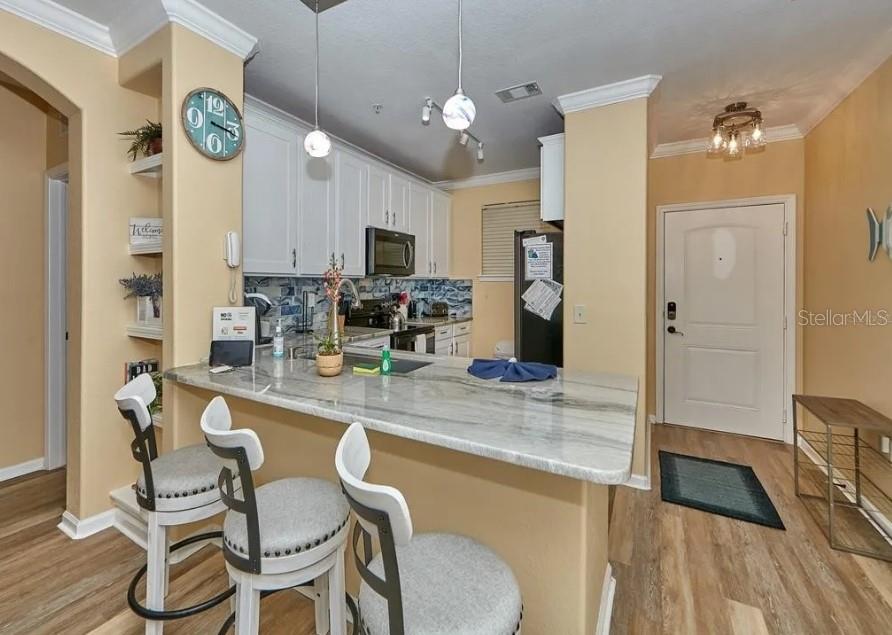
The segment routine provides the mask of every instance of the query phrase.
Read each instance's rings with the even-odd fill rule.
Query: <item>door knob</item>
[[[667,332],[671,334],[675,334],[679,335],[684,336],[683,332],[677,330],[675,326],[670,326],[667,328]]]

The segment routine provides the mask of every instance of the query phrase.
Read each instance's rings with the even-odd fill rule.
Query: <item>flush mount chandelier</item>
[[[740,159],[744,151],[757,150],[763,148],[766,144],[762,114],[758,109],[748,107],[747,102],[737,102],[727,105],[723,112],[715,116],[713,123],[712,132],[707,147],[707,155],[712,156],[723,156],[727,159]]]

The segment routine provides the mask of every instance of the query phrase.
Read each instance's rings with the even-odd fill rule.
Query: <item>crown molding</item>
[[[690,140],[660,144],[653,151],[650,158],[662,158],[690,154],[705,153],[709,137],[704,137]],[[802,139],[804,135],[796,124],[790,124],[781,126],[769,127],[765,129],[765,135],[766,143],[772,143],[791,140]]]
[[[540,179],[540,168],[534,167],[483,175],[475,176],[464,179],[434,182],[434,186],[447,191],[492,185],[506,183]]]
[[[53,31],[112,56],[121,56],[169,23],[179,24],[243,59],[249,58],[258,48],[258,39],[205,7],[195,0],[141,0],[134,11],[129,12],[108,26],[100,24],[51,0],[0,0],[0,8]]]
[[[647,75],[588,89],[556,97],[553,105],[561,115],[650,96],[662,79],[661,75]]]
[[[0,8],[29,21],[86,45],[108,55],[115,56],[116,52],[109,28],[50,0],[0,0]]]

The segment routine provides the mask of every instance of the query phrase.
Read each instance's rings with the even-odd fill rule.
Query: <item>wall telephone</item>
[[[239,268],[241,259],[241,250],[238,232],[230,231],[226,233],[224,243],[224,259],[231,272],[231,279],[229,295],[229,300],[230,304],[236,304],[238,300],[237,287],[237,269]]]

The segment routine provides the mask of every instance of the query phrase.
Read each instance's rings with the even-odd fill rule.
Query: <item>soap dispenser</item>
[[[278,358],[284,357],[284,333],[282,325],[281,318],[278,318],[273,340],[273,357]]]

